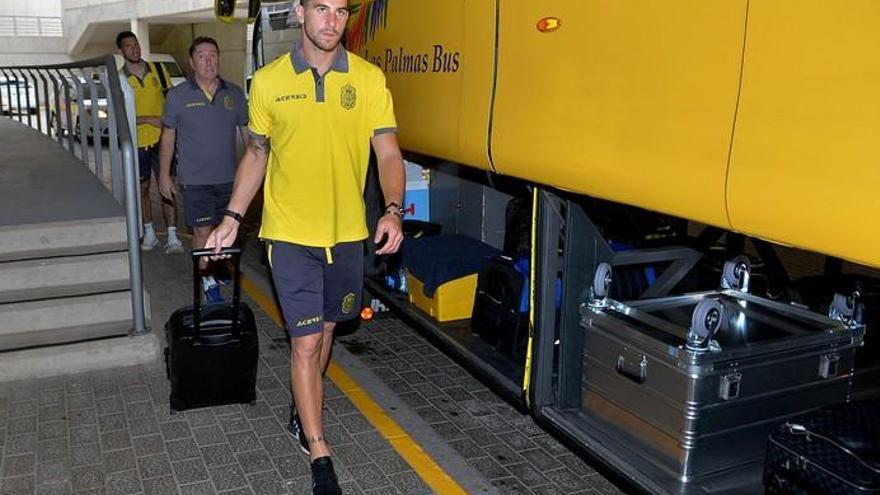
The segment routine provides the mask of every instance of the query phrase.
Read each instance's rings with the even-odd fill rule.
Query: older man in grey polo
[[[221,221],[232,190],[237,165],[236,146],[236,132],[238,127],[244,131],[248,122],[247,104],[242,90],[237,86],[219,77],[219,47],[214,39],[200,36],[194,40],[190,48],[190,62],[194,75],[187,82],[172,88],[166,96],[162,120],[163,130],[160,142],[160,170],[159,185],[162,196],[170,199],[175,192],[170,172],[176,139],[179,157],[177,174],[183,194],[187,225],[193,229],[193,248],[204,248],[208,233]],[[216,282],[209,274],[207,257],[200,260],[206,302],[218,302],[223,301]]]

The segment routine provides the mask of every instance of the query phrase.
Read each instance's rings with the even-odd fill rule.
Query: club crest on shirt
[[[356,89],[349,84],[347,84],[341,88],[341,105],[344,109],[349,110],[353,109],[356,105],[357,99]]]
[[[159,87],[159,81],[155,78],[151,78],[150,81],[151,86],[155,87]]]
[[[234,99],[229,95],[225,95],[223,100],[224,108],[229,111],[232,111],[234,107]]]

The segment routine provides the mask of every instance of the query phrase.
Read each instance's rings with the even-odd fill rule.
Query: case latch
[[[742,377],[740,373],[729,373],[721,376],[719,390],[719,395],[722,400],[730,400],[739,397],[741,387],[740,386]]]
[[[818,373],[820,377],[825,379],[837,376],[839,372],[839,367],[840,355],[836,353],[822,355],[820,358]]]

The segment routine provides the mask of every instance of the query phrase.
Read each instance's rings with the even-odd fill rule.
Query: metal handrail
[[[72,85],[76,90],[80,138],[79,157],[85,164],[89,162],[87,147],[87,129],[92,131],[95,174],[102,178],[104,174],[102,156],[101,131],[96,76],[100,85],[106,88],[108,129],[110,147],[111,175],[110,179],[112,195],[125,207],[130,276],[131,302],[135,335],[147,333],[140,245],[140,198],[134,141],[128,122],[121,85],[114,56],[109,55],[78,62],[50,65],[0,67],[0,76],[15,84],[16,96],[13,102],[11,85],[6,84],[6,95],[0,87],[0,102],[8,103],[9,116],[51,136],[54,130],[57,143],[76,156],[70,92]],[[43,104],[46,108],[45,127],[40,116],[41,101],[38,80],[43,82]],[[91,117],[84,105],[84,87],[89,89]],[[64,137],[62,123],[66,123],[67,137],[66,144]],[[61,108],[66,112],[66,122],[61,121]],[[31,107],[31,87],[36,100]],[[31,108],[37,108],[36,117],[32,119]],[[50,97],[48,80],[52,82],[52,93]],[[54,116],[49,108],[53,102]],[[22,81],[26,83],[24,88],[18,85]],[[90,127],[85,120],[92,120]],[[25,94],[22,102],[22,88]]]

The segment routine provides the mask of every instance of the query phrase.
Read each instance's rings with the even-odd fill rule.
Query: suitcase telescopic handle
[[[804,435],[808,440],[811,438],[817,438],[831,444],[861,464],[862,466],[876,474],[880,474],[880,469],[879,469],[864,459],[860,454],[853,451],[845,445],[834,439],[817,432],[812,431],[802,424],[789,422],[784,424],[784,428],[788,429],[790,435],[797,436]]]
[[[198,338],[201,328],[201,295],[202,289],[201,278],[199,271],[199,259],[206,256],[215,256],[214,249],[197,249],[191,251],[193,263],[193,329],[194,337]],[[236,336],[239,332],[239,319],[238,317],[240,305],[240,265],[242,249],[237,247],[225,247],[220,250],[220,255],[226,255],[231,257],[234,265],[233,278],[233,296],[231,310],[232,319],[231,326],[231,333]]]

